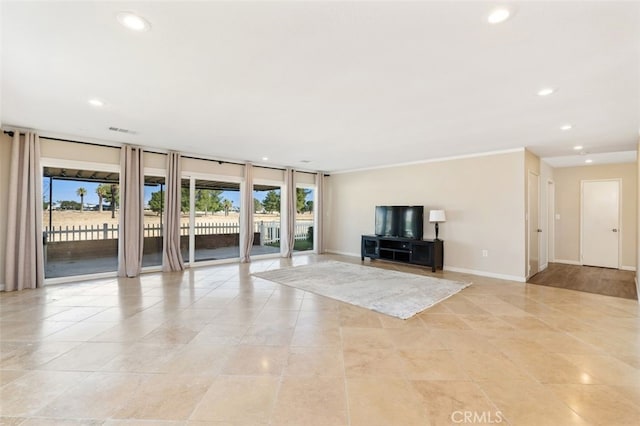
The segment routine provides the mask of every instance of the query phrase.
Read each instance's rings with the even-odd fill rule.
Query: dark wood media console
[[[373,235],[362,235],[361,242],[361,259],[364,260],[367,256],[371,259],[380,259],[399,262],[415,264],[425,266],[431,266],[433,272],[443,268],[443,240],[417,240],[395,237],[385,237]]]

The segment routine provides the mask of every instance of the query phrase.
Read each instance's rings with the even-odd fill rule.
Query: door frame
[[[546,224],[547,228],[547,264],[555,261],[555,183],[552,179],[548,179],[546,187],[548,192],[546,194],[547,198]]]
[[[45,167],[52,167],[73,169],[90,170],[105,172],[117,173],[122,176],[119,163],[110,163],[90,162],[57,158],[55,157],[40,157],[40,166],[39,177],[41,184],[43,179]],[[43,286],[59,284],[63,284],[96,279],[117,277],[117,269],[114,271],[76,275],[72,275],[50,278],[44,277]],[[41,188],[40,199],[42,199],[43,193],[43,188]],[[44,216],[45,211],[41,212]],[[118,256],[118,251],[115,255]]]
[[[583,257],[583,248],[584,216],[584,184],[590,182],[607,182],[614,181],[618,183],[618,256],[617,269],[620,269],[621,265],[622,239],[622,178],[611,178],[609,179],[582,179],[580,182],[580,229],[579,237],[580,243],[579,264],[584,266]]]
[[[533,170],[528,170],[527,179],[527,253],[526,276],[527,280],[534,275],[531,271],[530,265],[531,263],[531,223],[531,200],[532,202],[531,193],[529,190],[529,180],[532,175],[537,178],[537,196],[536,205],[538,221],[538,227],[535,229],[540,229],[540,174]],[[540,247],[541,233],[536,232],[536,237],[538,241],[538,251],[537,255],[538,259],[538,272],[540,272],[540,263],[541,259],[540,252]]]

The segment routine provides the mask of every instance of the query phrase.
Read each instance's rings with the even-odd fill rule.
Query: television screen
[[[423,216],[424,210],[423,206],[376,206],[375,229],[375,233],[379,236],[385,236],[400,237],[414,239],[422,239],[423,233]]]
[[[381,236],[396,236],[397,233],[394,227],[395,222],[393,218],[393,208],[390,206],[376,206],[375,229],[375,234]]]

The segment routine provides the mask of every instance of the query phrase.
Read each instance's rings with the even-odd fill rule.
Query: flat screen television
[[[375,235],[382,236],[400,237],[420,240],[423,236],[424,206],[376,206],[375,215]]]

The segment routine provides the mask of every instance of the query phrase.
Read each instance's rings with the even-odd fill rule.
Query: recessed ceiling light
[[[140,32],[150,30],[150,23],[140,16],[134,13],[130,12],[121,12],[117,14],[117,18],[120,24],[131,30]]]
[[[102,100],[95,98],[91,98],[93,99],[89,99],[88,102],[89,104],[95,107],[102,107],[104,106],[104,102]]]
[[[311,160],[300,160],[301,163],[311,163]]]
[[[500,8],[493,10],[489,15],[487,19],[488,23],[493,24],[497,24],[505,21],[509,18],[510,14],[510,11],[505,8]]]
[[[591,159],[586,159],[585,162],[586,163],[588,164],[593,162],[593,160]]]
[[[264,156],[266,157],[262,157],[262,161],[268,161],[268,157]]]
[[[561,130],[565,131],[570,130],[572,129],[572,125],[570,124],[565,124],[560,127]]]
[[[582,150],[583,148],[583,146],[577,145],[578,146],[574,146],[573,149],[576,150]]]
[[[547,96],[552,94],[556,91],[554,90],[556,89],[548,87],[542,89],[537,92],[538,96]]]

